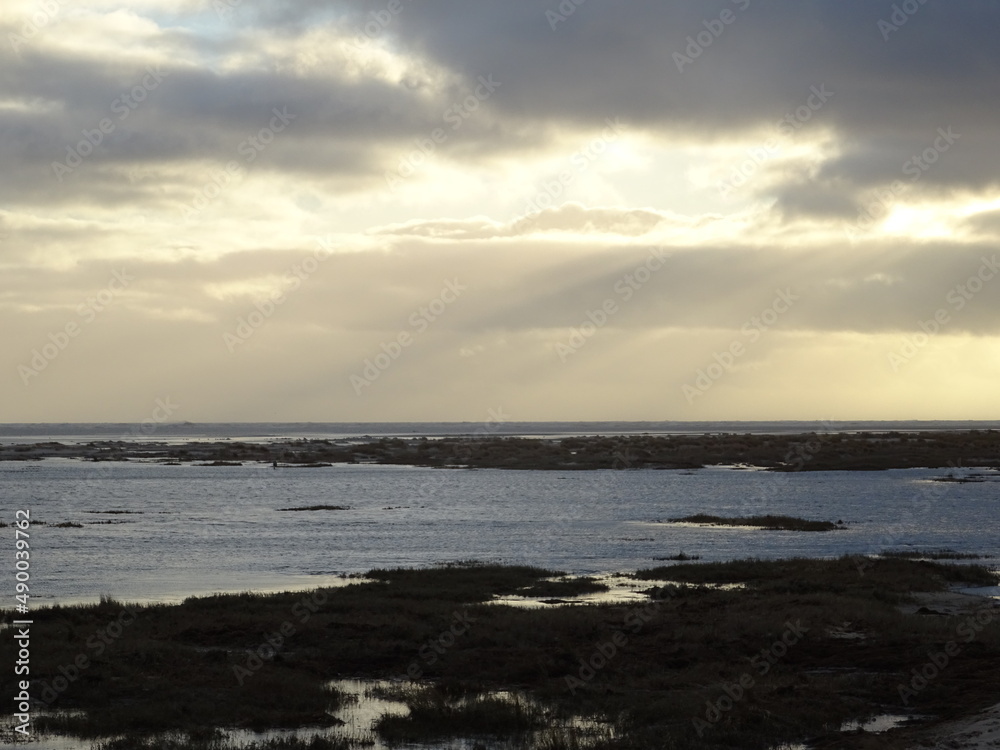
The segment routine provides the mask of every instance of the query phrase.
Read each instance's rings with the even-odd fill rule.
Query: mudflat
[[[921,467],[960,470],[964,467],[1000,468],[1000,430],[919,432],[857,433],[653,435],[568,437],[556,439],[505,437],[392,438],[349,440],[306,439],[256,443],[227,440],[178,444],[160,442],[96,441],[83,444],[41,443],[0,446],[0,461],[21,461],[51,458],[70,458],[94,461],[154,460],[169,464],[191,463],[229,467],[246,462],[267,462],[282,468],[320,469],[335,463],[366,463],[426,466],[550,470],[641,469],[691,469],[714,465],[758,467],[774,471],[874,470]],[[943,474],[940,481],[982,482],[994,477],[960,472],[959,476]]]

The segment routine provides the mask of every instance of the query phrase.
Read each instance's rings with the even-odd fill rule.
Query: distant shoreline
[[[969,467],[1000,469],[1000,431],[992,430],[908,432],[902,431],[852,433],[816,432],[793,434],[759,434],[737,433],[657,435],[599,435],[553,438],[500,436],[423,436],[340,439],[287,439],[264,442],[225,439],[178,442],[122,439],[64,443],[59,441],[0,444],[0,461],[30,461],[58,458],[98,462],[142,460],[172,465],[185,464],[220,466],[267,463],[278,468],[320,468],[336,464],[406,465],[439,468],[489,468],[534,470],[667,469],[696,469],[711,466],[732,466],[784,472],[921,468],[949,469],[941,481],[986,481],[993,476],[966,475]]]
[[[854,434],[876,432],[962,432],[974,430],[1000,430],[1000,420],[852,420],[656,421],[515,421],[501,409],[490,410],[483,421],[449,422],[241,422],[219,423],[168,422],[122,423],[0,423],[0,444],[29,443],[56,440],[67,442],[87,442],[95,440],[136,440],[175,443],[187,440],[240,440],[259,442],[298,438],[334,440],[391,437],[508,437],[561,438],[599,435],[610,436],[642,435],[671,436],[718,434],[783,435],[822,433]]]

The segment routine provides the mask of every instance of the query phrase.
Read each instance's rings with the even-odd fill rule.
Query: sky
[[[986,0],[696,0],[672,2],[608,0],[267,0],[3,0],[0,17],[0,422],[161,421],[488,421],[498,414],[516,420],[1000,419],[1000,45],[1000,5]]]

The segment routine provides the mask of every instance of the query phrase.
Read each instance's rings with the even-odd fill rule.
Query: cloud
[[[995,74],[1000,54],[989,38],[1000,12],[995,6],[973,0],[926,5],[886,40],[878,24],[892,15],[892,8],[855,0],[843,2],[760,2],[640,4],[623,15],[613,3],[589,2],[552,29],[543,6],[488,0],[471,9],[457,0],[405,6],[391,30],[400,47],[467,78],[490,72],[505,84],[496,105],[508,118],[595,125],[609,115],[620,116],[634,127],[682,138],[728,138],[759,127],[775,127],[809,101],[816,87],[826,87],[833,93],[815,119],[836,132],[843,152],[824,166],[822,177],[844,183],[850,193],[900,178],[907,162],[932,147],[940,128],[952,127],[962,138],[960,148],[922,175],[921,189],[995,188],[1000,157],[992,147],[997,135],[1000,80]],[[674,55],[685,55],[690,41],[716,22],[724,10],[735,18],[693,62],[679,69]],[[355,2],[346,4],[359,13],[368,6]]]
[[[968,217],[966,224],[969,228],[978,233],[988,235],[994,239],[1000,236],[1000,210],[994,210],[974,214]]]
[[[536,212],[503,224],[487,219],[420,221],[384,229],[379,233],[400,236],[420,236],[437,239],[468,240],[527,236],[536,234],[561,233],[595,235],[604,234],[619,237],[635,237],[647,234],[664,222],[690,226],[691,222],[683,218],[651,210],[638,209],[591,208],[573,202]]]
[[[12,179],[0,197],[11,203],[53,201],[98,203],[123,200],[122,177],[143,168],[155,175],[161,190],[135,198],[173,202],[202,181],[209,166],[242,161],[241,144],[268,125],[274,108],[294,113],[294,135],[276,139],[253,165],[263,170],[316,179],[339,191],[374,188],[438,127],[447,133],[434,154],[468,163],[551,147],[568,130],[596,129],[609,116],[622,118],[631,128],[685,141],[727,139],[765,127],[825,128],[835,132],[840,146],[804,184],[802,174],[760,188],[789,213],[843,214],[872,187],[918,176],[918,191],[982,190],[996,187],[997,54],[988,37],[997,9],[975,1],[925,6],[886,41],[878,25],[887,10],[863,2],[747,3],[644,5],[623,16],[608,3],[591,2],[552,29],[542,7],[488,0],[471,8],[446,0],[431,5],[406,3],[370,40],[363,30],[374,22],[369,5],[356,2],[312,3],[277,8],[251,1],[236,7],[227,22],[189,11],[171,26],[156,18],[157,5],[134,11],[64,10],[25,44],[0,47],[9,107],[0,108],[0,163]],[[72,177],[57,182],[52,168],[106,117],[116,126]],[[679,70],[676,59],[726,11],[735,19],[693,62]],[[120,109],[122,97],[142,83],[149,65],[169,76],[134,109]],[[454,114],[476,90],[479,76],[492,76],[500,88],[469,117]],[[935,146],[941,128],[959,134],[958,146],[924,169],[912,164]],[[7,13],[2,32],[16,35],[29,14]],[[821,100],[822,107],[801,123],[794,113]],[[966,64],[929,67],[928,60],[963,60]],[[108,39],[120,50],[113,58],[102,52]]]
[[[621,5],[592,0],[563,15],[558,3],[460,2],[373,4],[361,0],[215,3],[144,0],[123,8],[109,0],[46,4],[12,0],[0,9],[0,319],[11,340],[0,357],[7,418],[115,418],[135,413],[153,394],[182,393],[191,411],[186,418],[467,418],[507,400],[520,406],[519,418],[650,416],[664,388],[673,389],[662,409],[721,415],[788,408],[806,418],[817,393],[808,378],[837,378],[836,404],[876,410],[903,381],[920,404],[954,403],[940,395],[949,357],[969,390],[996,377],[1000,311],[989,274],[996,245],[1000,120],[1000,50],[992,39],[1000,8],[977,0],[920,4],[912,15],[862,0],[725,0]],[[740,336],[782,293],[795,298],[723,383],[695,405],[675,398],[690,375]],[[348,379],[405,332],[451,281],[468,287],[359,400]],[[26,386],[18,368],[76,323],[122,268],[136,277]],[[949,320],[906,371],[886,370],[886,356],[943,310]],[[575,331],[602,314],[608,320],[565,362],[556,351]],[[254,314],[266,317],[234,350],[224,339]],[[322,246],[333,249],[305,279],[294,270]]]

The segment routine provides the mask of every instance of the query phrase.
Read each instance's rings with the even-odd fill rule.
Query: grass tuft
[[[501,695],[468,695],[457,698],[450,696],[437,687],[415,688],[405,701],[409,711],[408,715],[383,714],[374,724],[375,731],[389,742],[413,742],[444,738],[488,735],[495,736],[519,735],[546,726],[546,716],[542,709],[517,696]]]
[[[278,509],[278,512],[304,512],[327,511],[335,511],[350,510],[350,506],[324,505],[311,505],[313,506],[293,507]]]
[[[813,521],[789,516],[773,515],[767,515],[748,517],[726,517],[704,514],[698,514],[670,520],[671,523],[691,523],[716,526],[726,526],[759,528],[767,530],[781,530],[815,532],[821,532],[837,530],[843,527],[835,523],[827,521]]]
[[[948,549],[942,550],[926,551],[914,550],[886,550],[879,555],[884,558],[942,560],[963,560],[988,559],[992,556],[969,553],[963,553]]]

